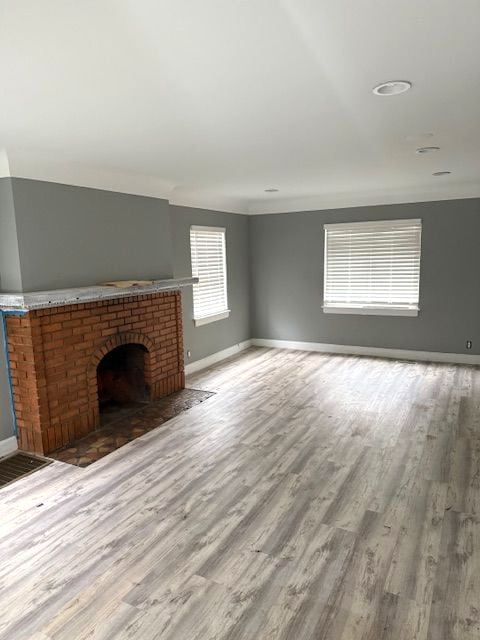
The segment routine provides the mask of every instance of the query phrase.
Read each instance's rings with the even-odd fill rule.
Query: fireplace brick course
[[[167,395],[185,387],[184,370],[181,295],[179,290],[28,311],[24,316],[14,315],[7,316],[8,349],[19,444],[19,449],[43,455],[68,444],[99,426],[100,419],[96,372],[97,365],[106,354],[117,346],[130,343],[143,345],[147,350],[145,365],[145,379],[153,399]]]

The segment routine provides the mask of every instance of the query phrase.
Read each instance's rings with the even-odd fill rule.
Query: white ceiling
[[[0,172],[12,175],[167,197],[175,203],[252,213],[480,196],[480,0],[153,0],[0,0],[0,145],[7,153],[0,160]],[[396,97],[375,97],[370,91],[375,84],[392,79],[409,79],[413,90]],[[416,146],[439,145],[442,150],[426,157],[415,154]],[[429,140],[408,140],[406,136],[434,132]],[[432,171],[451,170],[453,175],[434,179]],[[279,194],[263,193],[269,187],[279,188]]]

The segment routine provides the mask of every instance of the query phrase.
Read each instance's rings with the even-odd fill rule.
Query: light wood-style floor
[[[401,362],[290,351],[254,349],[190,378],[189,386],[217,391],[217,395],[84,470],[57,463],[0,491],[0,640],[387,640],[477,640],[480,636],[480,370],[472,367]]]

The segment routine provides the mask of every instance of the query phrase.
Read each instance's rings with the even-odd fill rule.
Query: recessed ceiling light
[[[438,171],[431,174],[436,177],[437,177],[449,175],[451,174],[451,171]]]
[[[416,149],[416,153],[419,154],[426,154],[434,152],[440,150],[440,147],[436,146],[429,146],[425,147],[421,147]]]
[[[265,192],[268,193],[275,193],[279,191],[279,189],[275,188],[269,188],[265,189]]]
[[[412,87],[412,83],[408,81],[398,81],[391,81],[380,84],[372,89],[372,90],[375,95],[384,96],[398,95],[407,91]]]

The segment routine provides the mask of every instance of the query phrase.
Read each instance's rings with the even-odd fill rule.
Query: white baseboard
[[[12,453],[18,449],[18,445],[17,438],[13,436],[6,439],[0,441],[0,458],[8,455]]]
[[[370,356],[406,360],[463,364],[480,365],[480,355],[474,355],[410,350],[342,345],[329,344],[310,342],[301,342],[282,340],[258,339],[252,339],[251,344],[255,346],[274,348],[289,349],[320,352],[326,353]]]
[[[210,366],[218,362],[234,355],[250,347],[253,342],[250,340],[246,340],[223,350],[212,354],[204,358],[191,363],[185,366],[185,374],[188,375],[194,373]]]

